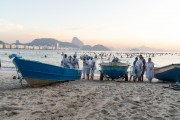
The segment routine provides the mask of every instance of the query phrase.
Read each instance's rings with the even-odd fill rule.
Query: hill
[[[0,40],[0,44],[4,44],[4,42]]]
[[[81,42],[78,38],[74,37],[72,41],[72,43],[68,42],[62,42],[52,38],[44,38],[36,39],[31,42],[26,44],[27,45],[29,45],[34,46],[32,45],[41,46],[47,46],[45,45],[50,46],[56,46],[57,44],[58,42],[60,46],[63,47],[67,47],[78,48],[82,48],[82,50],[86,50],[89,51],[87,50],[94,51],[110,51],[110,49],[102,45],[96,45],[92,46],[88,45],[82,45],[85,44]],[[76,44],[80,43],[79,44],[79,45]]]
[[[88,45],[86,45],[82,47],[82,50],[91,51],[110,51],[110,49],[102,45],[96,45],[92,46]]]
[[[32,45],[43,46],[47,46],[45,45],[50,46],[56,46],[58,42],[61,47],[66,47],[79,48],[79,47],[71,43],[67,42],[62,42],[52,38],[39,38],[41,39],[36,39],[31,42],[26,44],[26,45],[30,45],[34,46]]]
[[[81,40],[76,37],[75,36],[72,40],[72,44],[73,44],[80,47],[84,46],[84,44]]]

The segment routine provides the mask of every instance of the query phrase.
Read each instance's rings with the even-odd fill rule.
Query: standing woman
[[[146,78],[150,81],[148,82],[152,82],[152,80],[154,77],[154,64],[151,60],[151,58],[148,58],[148,62],[146,64]]]
[[[133,63],[133,68],[130,78],[130,82],[132,77],[133,77],[133,81],[135,82],[137,78],[137,74],[136,65],[135,67],[137,60],[138,62],[138,57],[136,57],[134,62]]]
[[[84,55],[83,60],[83,73],[82,71],[83,75],[83,78],[81,79],[85,79],[86,71],[87,67],[86,58]]]

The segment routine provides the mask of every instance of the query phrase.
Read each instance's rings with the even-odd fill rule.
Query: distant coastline
[[[64,42],[51,38],[44,38],[34,39],[32,42],[28,43],[22,43],[18,40],[16,40],[16,42],[11,44],[3,42],[4,41],[0,41],[0,49],[19,49],[36,50],[76,50],[93,51],[110,51],[110,49],[100,44],[92,46],[88,45],[84,45],[84,43],[76,37],[75,36],[72,40],[72,42]]]

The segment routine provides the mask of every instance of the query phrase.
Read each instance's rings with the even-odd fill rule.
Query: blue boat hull
[[[127,73],[128,65],[119,66],[115,65],[101,65],[101,71],[102,73],[107,75],[109,78],[113,79],[117,79],[126,74]]]
[[[62,81],[69,81],[78,80],[82,77],[81,76],[82,71],[80,70],[71,69],[57,66],[47,64],[36,61],[27,60],[23,59],[15,58],[14,57],[13,62],[18,70],[21,74],[24,79],[32,86],[34,86],[32,82],[33,81],[35,81],[37,86],[38,84],[46,83],[45,84]],[[38,80],[39,82],[37,82]],[[39,85],[40,86],[42,85]]]
[[[155,69],[155,75],[154,73],[155,78],[156,78],[163,81],[172,82],[179,82],[180,78],[180,65],[178,64],[174,64],[160,68]]]

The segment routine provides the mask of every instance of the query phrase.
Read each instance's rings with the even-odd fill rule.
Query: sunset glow
[[[72,38],[76,36],[86,44],[94,45],[95,44],[102,44],[109,47],[113,47],[117,49],[131,48],[133,47],[146,46],[159,49],[180,50],[179,44],[180,42],[180,1],[178,0],[52,0],[54,1],[46,0],[4,0],[0,2],[0,40],[11,43],[19,40],[24,43],[29,42],[37,38],[53,38],[57,39],[61,41],[66,41],[70,42]]]

